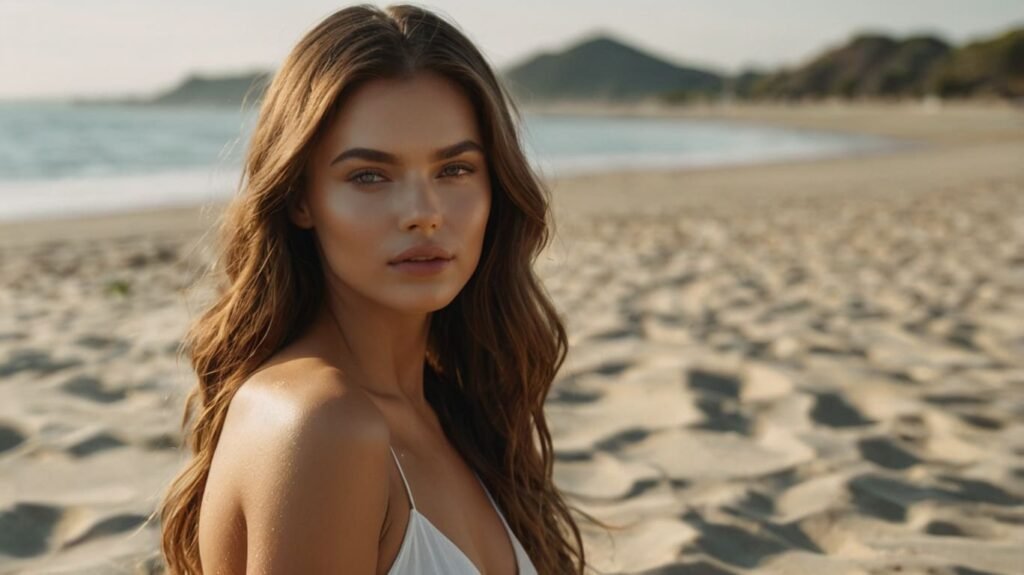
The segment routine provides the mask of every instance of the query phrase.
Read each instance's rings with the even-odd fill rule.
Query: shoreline
[[[762,174],[770,178],[805,172],[812,174],[833,169],[848,170],[856,165],[870,170],[873,164],[889,164],[892,157],[935,154],[936,162],[951,158],[950,148],[967,150],[978,145],[1010,144],[1024,156],[1024,112],[1007,105],[948,105],[925,112],[920,105],[898,104],[883,106],[822,104],[808,106],[766,105],[670,107],[666,106],[538,106],[523,108],[524,112],[588,115],[673,118],[735,122],[742,124],[845,134],[877,136],[908,144],[904,147],[857,150],[834,155],[704,166],[642,168],[578,174],[544,179],[553,193],[553,204],[566,204],[566,199],[558,194],[573,194],[597,181],[626,182],[632,180],[641,187],[660,188],[669,180],[681,177],[700,183],[699,188],[722,187],[733,190],[736,180],[758,180]],[[96,238],[144,232],[158,234],[192,233],[206,229],[227,204],[225,200],[198,204],[182,204],[114,212],[0,221],[0,242],[34,242],[45,238]],[[918,120],[892,122],[909,109],[942,119],[941,125],[926,127]],[[605,194],[598,203],[604,208],[618,200]],[[571,201],[579,207],[588,208],[591,202]]]
[[[744,103],[696,104],[687,106],[659,104],[617,105],[580,103],[566,104],[524,105],[521,111],[536,114],[565,114],[590,116],[673,118],[734,121],[745,124],[888,137],[937,143],[965,137],[978,137],[989,139],[1001,133],[1013,135],[1024,129],[1024,106],[1002,101],[984,102],[969,101],[933,102],[925,100],[886,103],[877,101],[859,102],[838,101],[800,104],[790,103]],[[927,126],[916,120],[921,117],[940,117],[948,123],[942,126]]]

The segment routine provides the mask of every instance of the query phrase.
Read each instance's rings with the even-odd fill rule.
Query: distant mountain
[[[516,97],[524,102],[587,101],[625,102],[653,98],[670,92],[718,93],[723,85],[721,76],[709,71],[679,66],[658,58],[605,35],[596,35],[558,53],[545,52],[534,56],[521,63],[502,70],[505,82]]]
[[[563,51],[540,53],[499,72],[508,88],[522,103],[577,102],[603,102],[626,103],[653,99],[673,103],[733,97],[745,100],[793,100],[835,98],[919,98],[923,96],[1024,98],[1024,27],[957,48],[936,37],[926,36],[897,39],[877,34],[858,34],[842,45],[827,50],[798,67],[773,71],[752,70],[730,77],[705,70],[677,65],[642,51],[606,35],[591,35]],[[94,101],[86,103],[240,106],[246,96],[254,103],[261,97],[273,73],[265,71],[225,76],[190,75],[179,85],[157,97]]]
[[[182,83],[171,90],[146,101],[145,103],[163,105],[200,105],[223,106],[240,106],[246,97],[252,102],[260,99],[272,75],[270,72],[253,72],[229,76],[212,76],[190,75]]]
[[[804,65],[793,69],[764,74],[753,73],[737,77],[732,84],[737,97],[748,99],[773,99],[792,100],[830,98],[902,98],[932,95],[943,97],[985,97],[1024,98],[1024,29],[1017,29],[991,39],[979,41],[957,48],[936,37],[915,37],[899,40],[880,35],[857,35],[844,45],[827,51]]]
[[[929,81],[951,50],[950,46],[940,39],[932,37],[921,37],[899,40],[879,35],[858,35],[841,47],[829,50],[802,66],[793,70],[784,70],[758,78],[736,90],[739,97],[798,99],[836,96],[845,98],[864,97],[921,96],[928,92]]]
[[[944,97],[991,96],[1007,98],[1024,98],[1024,28],[1009,31],[995,38],[971,43],[953,52],[937,72],[931,84],[936,94]]]

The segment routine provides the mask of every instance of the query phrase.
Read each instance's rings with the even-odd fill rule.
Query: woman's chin
[[[413,314],[424,314],[433,312],[442,309],[451,303],[454,299],[457,293],[449,293],[446,291],[443,293],[433,293],[409,294],[407,297],[399,298],[392,302],[391,307],[404,313]]]

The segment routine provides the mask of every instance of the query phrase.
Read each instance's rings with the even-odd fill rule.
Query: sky
[[[901,36],[931,32],[957,44],[1024,25],[1024,0],[635,0],[611,2],[600,0],[436,0],[413,3],[430,8],[453,20],[498,69],[517,62],[540,50],[560,50],[595,32],[605,32],[650,53],[678,64],[704,67],[729,74],[751,66],[766,68],[799,64],[829,46],[840,44],[856,32],[871,31]],[[311,0],[0,0],[0,99],[15,99],[151,95],[171,88],[192,72],[216,74],[275,69],[302,35],[326,15],[353,3]],[[381,6],[399,2],[369,2]]]

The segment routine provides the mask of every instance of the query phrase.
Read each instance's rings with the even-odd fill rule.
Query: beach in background
[[[574,505],[621,528],[611,532],[583,525],[594,573],[695,574],[1015,574],[1024,566],[1024,145],[1024,112],[1007,105],[924,103],[872,104],[537,107],[529,112],[592,128],[647,116],[663,127],[680,119],[753,138],[778,133],[843,143],[841,153],[772,157],[670,166],[654,161],[628,169],[570,172],[587,161],[565,160],[565,174],[548,173],[557,230],[536,266],[569,328],[571,351],[546,404],[556,451],[555,479]],[[175,356],[186,326],[207,304],[214,288],[202,276],[211,261],[221,201],[71,218],[7,219],[0,227],[0,480],[0,573],[160,573],[157,523],[145,521],[184,459],[179,428],[184,395],[194,382],[188,365]],[[900,144],[846,148],[853,141]],[[7,181],[3,194],[20,189]]]
[[[234,193],[240,174],[244,151],[255,121],[256,109],[241,110],[229,107],[177,106],[88,105],[68,103],[0,103],[0,221],[66,218],[84,215],[223,202]],[[521,132],[528,159],[542,176],[550,178],[615,171],[740,165],[785,160],[818,158],[875,151],[911,145],[901,139],[809,129],[798,130],[706,118],[659,115],[562,113],[544,109],[524,113]]]

